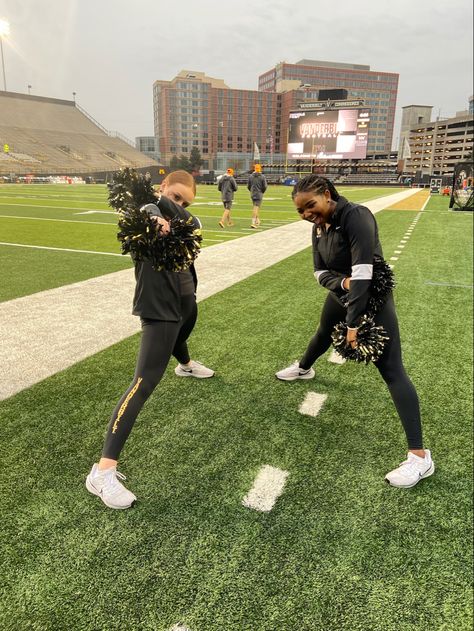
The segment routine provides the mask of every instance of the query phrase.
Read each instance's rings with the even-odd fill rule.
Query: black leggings
[[[197,307],[194,294],[181,296],[182,306],[182,321],[176,322],[142,319],[142,333],[141,344],[134,377],[132,382],[118,403],[112,415],[107,431],[102,457],[117,460],[141,409],[160,381],[172,355],[182,364],[188,363],[190,358],[186,342],[194,327],[197,316]]]
[[[393,298],[392,294],[375,318],[376,325],[382,325],[390,338],[386,345],[382,356],[374,363],[387,385],[405,431],[409,449],[423,449],[423,444],[419,405],[417,393],[404,368],[402,360],[399,329]],[[302,369],[309,369],[319,357],[327,351],[331,344],[331,334],[335,325],[340,322],[345,320],[346,310],[332,293],[329,293],[322,310],[319,326],[316,333],[310,342],[299,364]]]

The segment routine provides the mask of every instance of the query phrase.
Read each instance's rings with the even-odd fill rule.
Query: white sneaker
[[[214,376],[215,372],[205,366],[201,363],[197,361],[191,360],[190,364],[187,366],[180,364],[175,368],[175,373],[177,376],[184,377],[207,378]]]
[[[115,509],[126,509],[131,507],[137,499],[135,495],[126,489],[120,481],[127,479],[124,475],[117,471],[115,467],[109,468],[101,471],[95,463],[86,479],[86,487],[89,492],[100,497],[106,506]]]
[[[296,361],[288,367],[276,373],[275,375],[278,379],[286,381],[291,381],[299,379],[311,379],[315,377],[315,372],[313,368],[305,370],[301,369],[298,361]]]
[[[399,467],[390,472],[385,476],[385,480],[392,486],[400,488],[410,488],[416,485],[420,480],[430,476],[435,472],[435,465],[431,458],[431,454],[429,450],[425,450],[425,457],[422,458],[411,452],[408,452],[407,460],[401,463]]]

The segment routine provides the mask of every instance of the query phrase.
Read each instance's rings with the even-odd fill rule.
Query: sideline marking
[[[122,254],[105,252],[93,251],[74,249],[52,247],[33,245],[21,244],[4,242],[0,242],[0,245],[19,247],[38,249],[58,251],[74,252],[81,253],[96,254],[100,255],[119,256],[123,256]]]
[[[262,512],[269,512],[273,507],[277,499],[283,491],[289,472],[267,465],[263,465],[260,469],[248,494],[243,498],[242,503],[245,507],[253,509]]]
[[[314,392],[307,392],[305,399],[299,408],[299,412],[304,415],[315,417],[319,414],[327,398],[328,394],[322,394]]]
[[[397,261],[398,259],[398,257],[391,257],[390,260],[393,261]]]
[[[333,349],[330,356],[328,358],[328,362],[341,365],[345,363],[347,361],[342,356]]]
[[[425,284],[433,286],[447,287],[458,288],[467,288],[472,289],[474,285],[462,284],[455,284],[439,282],[427,281],[425,281]]]
[[[191,631],[188,627],[181,623],[177,623],[171,627],[169,631]]]

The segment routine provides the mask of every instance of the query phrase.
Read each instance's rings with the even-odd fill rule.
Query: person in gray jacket
[[[263,195],[267,188],[267,182],[265,177],[262,173],[262,168],[260,164],[255,164],[253,173],[249,177],[247,187],[250,192],[253,205],[251,228],[256,229],[260,224],[259,211],[262,203]]]
[[[229,226],[233,226],[234,224],[231,220],[230,214],[234,195],[238,188],[236,181],[233,176],[234,172],[233,168],[228,168],[226,174],[221,177],[218,183],[218,189],[221,193],[222,203],[223,201],[224,211],[221,219],[218,223],[221,228],[224,228],[226,224]]]

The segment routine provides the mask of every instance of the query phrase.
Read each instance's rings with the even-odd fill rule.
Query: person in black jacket
[[[228,168],[225,174],[220,179],[218,183],[218,189],[221,193],[222,203],[223,201],[224,211],[221,219],[218,223],[219,226],[224,229],[226,224],[230,227],[234,225],[231,219],[230,213],[231,211],[234,195],[238,188],[234,175],[234,171],[232,168]]]
[[[256,229],[260,226],[260,221],[259,212],[262,204],[263,196],[267,189],[267,182],[265,177],[262,172],[262,168],[260,164],[255,164],[253,173],[249,177],[247,187],[250,192],[250,194],[253,206],[252,213],[252,219],[251,228]]]
[[[333,327],[341,321],[346,321],[348,329],[346,342],[355,348],[357,344],[357,327],[366,310],[373,270],[374,256],[383,257],[376,221],[373,215],[366,207],[352,203],[338,194],[333,184],[325,178],[313,174],[302,179],[295,185],[292,196],[298,212],[303,219],[313,223],[313,246],[314,274],[319,283],[329,291],[322,310],[319,326],[300,361],[276,373],[277,378],[287,381],[313,378],[315,373],[312,367],[316,360],[330,348]],[[404,428],[408,444],[408,457],[400,466],[386,475],[385,480],[395,487],[408,488],[434,473],[434,464],[429,450],[423,448],[421,420],[417,393],[403,366],[398,325],[393,297],[391,291],[384,304],[375,315],[375,324],[383,326],[389,337],[382,355],[375,364],[387,385]]]
[[[110,420],[101,459],[94,465],[86,480],[86,487],[92,493],[99,496],[108,507],[119,509],[129,508],[136,500],[135,495],[126,489],[120,481],[124,476],[116,470],[119,455],[141,409],[160,381],[172,355],[179,361],[175,369],[175,375],[182,377],[208,378],[214,376],[214,372],[200,363],[191,360],[186,342],[193,329],[197,316],[196,293],[197,279],[194,267],[181,272],[155,271],[149,261],[135,261],[136,288],[133,303],[133,314],[141,317],[142,329],[142,338],[134,377],[129,387],[117,404]],[[188,172],[176,171],[169,174],[162,183],[158,197],[163,194],[162,203],[150,204],[145,207],[155,223],[160,224],[164,239],[170,230],[169,220],[176,215],[185,220],[192,219],[197,229],[201,227],[199,220],[191,215],[186,209],[194,199],[196,191],[195,181]]]

